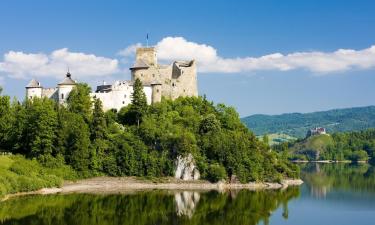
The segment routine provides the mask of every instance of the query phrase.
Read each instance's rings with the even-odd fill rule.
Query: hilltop
[[[375,106],[369,106],[365,107],[360,107],[340,109],[335,109],[327,111],[323,111],[310,113],[290,113],[278,115],[270,115],[258,114],[242,118],[242,122],[250,129],[256,133],[256,135],[262,135],[266,134],[281,133],[300,138],[305,137],[308,130],[314,127],[325,127],[328,133],[351,131],[358,131],[370,128],[375,127]]]

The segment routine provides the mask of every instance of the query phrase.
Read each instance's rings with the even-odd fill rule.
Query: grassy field
[[[64,166],[56,168],[50,168],[44,167],[36,160],[31,160],[27,159],[22,156],[18,155],[14,155],[10,156],[0,156],[0,196],[20,192],[34,191],[46,187],[56,187],[60,186],[65,179],[72,179],[76,176],[74,171],[70,167]]]
[[[269,145],[273,145],[278,144],[285,142],[290,142],[296,140],[297,138],[291,136],[286,134],[278,133],[275,133],[271,134],[267,134],[267,136],[269,140]],[[258,137],[261,141],[263,138],[263,136],[257,136],[257,139]]]

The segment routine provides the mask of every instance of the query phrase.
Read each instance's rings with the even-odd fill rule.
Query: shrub
[[[225,169],[222,165],[216,164],[210,164],[207,171],[207,177],[206,177],[209,181],[213,182],[217,182],[219,181],[227,178],[227,174]]]

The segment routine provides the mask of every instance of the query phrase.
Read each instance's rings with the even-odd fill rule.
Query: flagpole
[[[146,39],[146,45],[148,48],[148,34],[147,32]]]

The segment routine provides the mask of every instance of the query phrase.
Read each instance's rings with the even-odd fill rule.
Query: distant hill
[[[300,138],[305,137],[307,131],[312,128],[317,127],[325,127],[328,133],[348,131],[357,131],[375,127],[375,106],[370,106],[366,107],[360,107],[341,109],[309,113],[292,113],[277,115],[265,115],[259,114],[246,117],[241,121],[257,135],[271,134],[276,133],[281,133]]]
[[[294,143],[290,149],[292,154],[304,155],[310,160],[316,160],[320,159],[320,153],[326,151],[328,146],[333,144],[333,140],[331,136],[329,135],[321,134],[323,135],[315,135]]]

